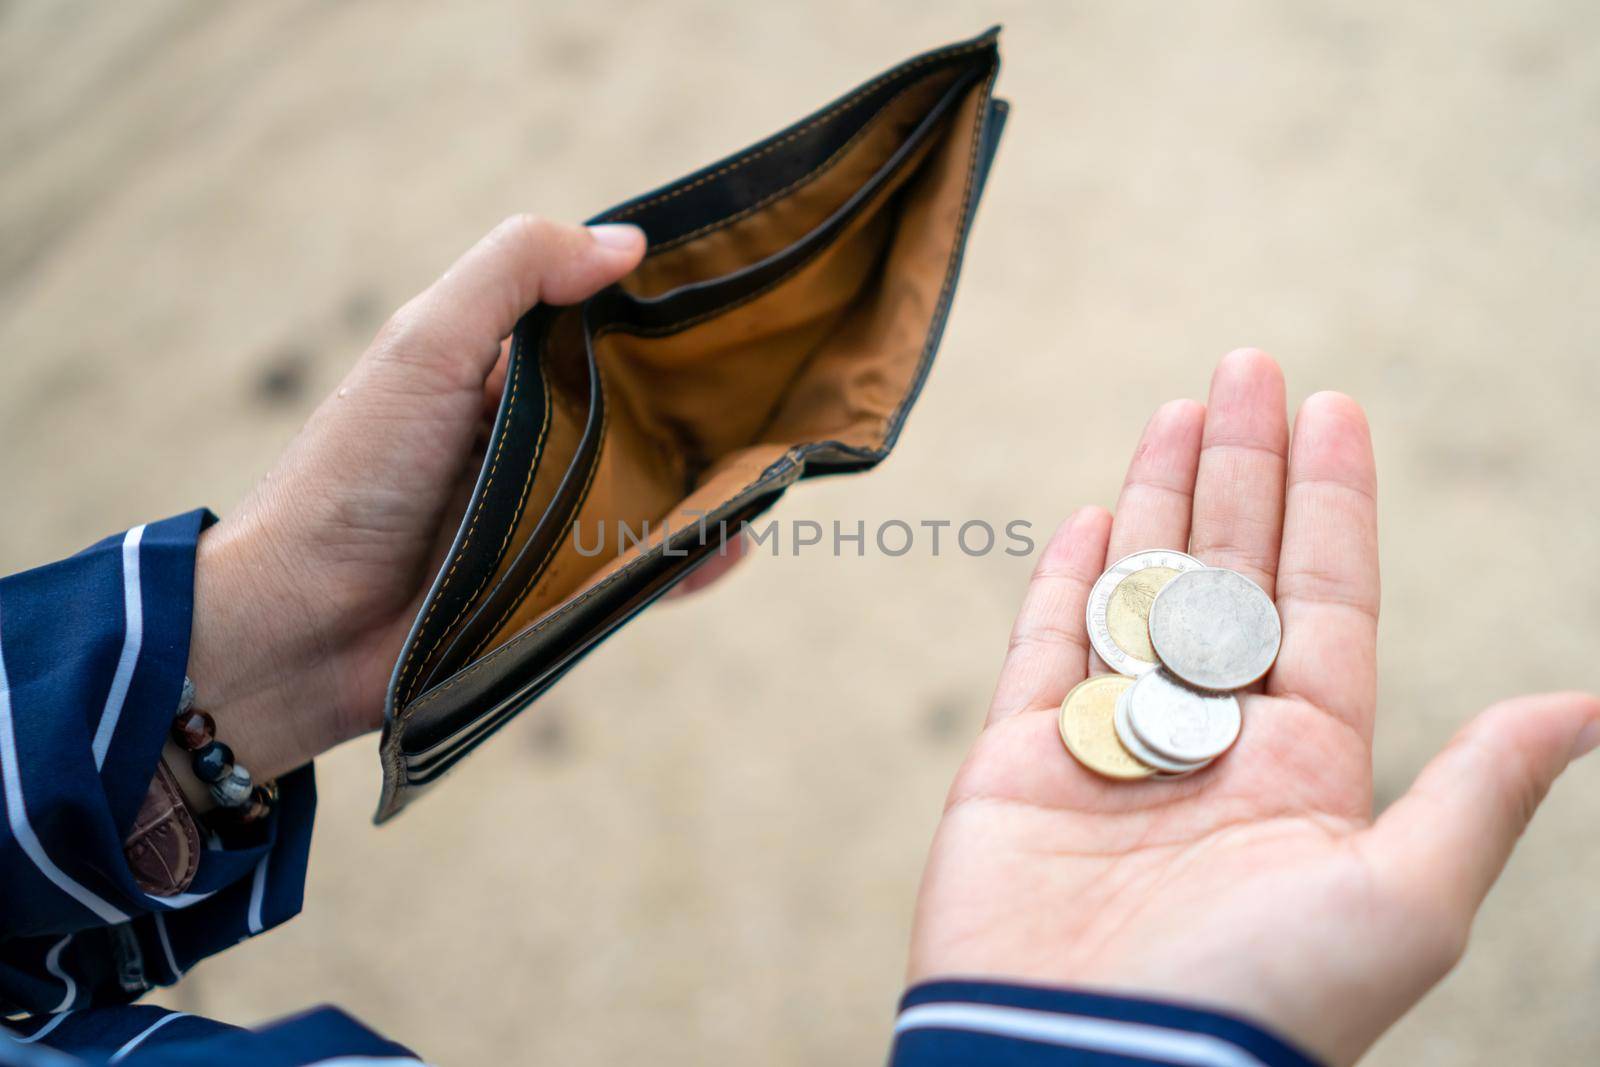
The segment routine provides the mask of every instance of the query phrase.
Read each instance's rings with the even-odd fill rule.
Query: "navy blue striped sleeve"
[[[281,800],[274,814],[248,838],[209,839],[192,885],[180,896],[156,897],[140,891],[124,858],[122,843],[149,786],[179,698],[187,663],[196,540],[212,516],[196,511],[113,536],[65,560],[0,580],[0,776],[5,820],[0,826],[0,1006],[6,1014],[64,1012],[130,1001],[154,985],[171,984],[200,959],[284,921],[299,912],[315,804],[314,780],[309,766],[280,779]]]
[[[890,1060],[892,1067],[953,1067],[982,1063],[988,1067],[1127,1067],[1161,1065],[1192,1067],[1317,1067],[1317,1062],[1282,1038],[1244,1020],[1213,1011],[1140,998],[976,980],[931,981],[911,988],[902,998]]]
[[[33,1021],[10,1034],[0,1031],[0,1067],[218,1067],[426,1067],[406,1048],[378,1036],[336,1008],[322,1007],[250,1031],[177,1011],[137,1005],[96,1011],[67,1013]]]

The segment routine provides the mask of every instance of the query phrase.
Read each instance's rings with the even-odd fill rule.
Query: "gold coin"
[[[1135,682],[1133,678],[1115,674],[1106,674],[1088,678],[1074,687],[1063,702],[1058,722],[1061,736],[1068,751],[1085,767],[1107,778],[1130,780],[1150,777],[1155,771],[1132,756],[1118,738],[1114,721],[1117,698]]]
[[[1154,599],[1166,585],[1179,575],[1180,571],[1164,567],[1149,567],[1135,572],[1122,580],[1114,589],[1107,604],[1106,623],[1112,641],[1123,651],[1135,659],[1147,663],[1159,662],[1149,636],[1149,616]]]

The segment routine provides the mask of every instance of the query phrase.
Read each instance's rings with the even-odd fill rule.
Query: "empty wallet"
[[[942,335],[970,225],[1008,109],[990,95],[999,64],[996,30],[904,62],[766,141],[590,220],[635,223],[648,236],[648,255],[630,275],[577,306],[534,308],[515,326],[505,385],[479,477],[459,530],[401,651],[389,686],[381,750],[384,779],[377,820],[383,822],[540,695],[595,646],[711,556],[800,478],[870,469],[890,453]]]

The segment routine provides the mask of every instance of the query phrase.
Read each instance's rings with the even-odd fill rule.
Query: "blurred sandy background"
[[[1596,277],[1600,267],[1600,8],[1575,1],[1508,5],[1059,3],[687,4],[594,0],[578,5],[7,3],[0,19],[0,568],[38,564],[136,522],[206,503],[224,512],[239,499],[392,309],[507,212],[583,217],[766,135],[904,56],[1002,21],[1013,116],[981,214],[940,363],[894,458],[871,476],[799,487],[778,509],[780,518],[1032,520],[1039,537],[1080,502],[1111,502],[1144,415],[1165,397],[1203,394],[1214,357],[1247,342],[1279,355],[1295,397],[1336,386],[1369,404],[1382,465],[1386,594],[1377,791],[1386,803],[1463,719],[1491,699],[1534,687],[1600,686],[1600,507]],[[926,544],[904,559],[760,558],[707,596],[647,613],[397,824],[370,828],[379,772],[370,740],[327,757],[307,913],[285,928],[205,964],[162,1001],[243,1023],[332,1000],[441,1063],[863,1063],[882,1057],[900,977],[913,891],[944,788],[981,716],[1029,561],[928,554]],[[1373,1053],[1372,1064],[1593,1063],[1600,1048],[1600,766],[1562,781],[1484,912],[1467,962]]]

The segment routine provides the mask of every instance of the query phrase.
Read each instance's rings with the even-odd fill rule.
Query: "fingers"
[[[1088,647],[1084,616],[1089,590],[1104,566],[1112,517],[1102,508],[1082,508],[1057,530],[1044,550],[1032,576],[1010,642],[988,718],[990,724],[1023,710],[1058,706],[1070,689],[1086,676]]]
[[[747,555],[747,542],[743,533],[737,533],[725,541],[722,547],[683,579],[668,592],[667,598],[677,598],[694,594],[717,582],[736,566]]]
[[[1273,595],[1283,517],[1285,462],[1288,440],[1283,377],[1275,362],[1263,352],[1241,348],[1223,357],[1213,377],[1196,480],[1190,552],[1206,564],[1238,570]]]
[[[567,304],[582,300],[633,270],[645,251],[644,232],[630,225],[578,226],[521,214],[506,220],[470,249],[427,290],[405,306],[385,330],[391,348],[399,348],[409,362],[431,361],[462,372],[479,387],[499,356],[501,340],[510,333],[518,319],[537,303]]]
[[[1290,457],[1282,551],[1278,568],[1278,606],[1283,625],[1283,647],[1266,684],[1269,694],[1300,696],[1352,726],[1360,736],[1370,740],[1376,687],[1376,650],[1379,598],[1375,463],[1369,430],[1362,410],[1352,399],[1337,393],[1318,393],[1307,399],[1297,415]]]
[[[1206,412],[1203,406],[1192,400],[1175,400],[1159,408],[1148,423],[1132,459],[1117,504],[1109,541],[1108,562],[1138,551],[1164,548],[1182,551],[1188,546],[1192,504]]]
[[[1463,932],[1504,866],[1516,842],[1551,785],[1569,763],[1600,743],[1600,701],[1583,693],[1557,693],[1518,698],[1494,706],[1473,720],[1428,764],[1410,790],[1382,816],[1364,838],[1380,871],[1410,898],[1445,910]]]

